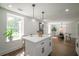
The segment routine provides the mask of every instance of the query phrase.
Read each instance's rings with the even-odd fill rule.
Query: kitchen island
[[[25,56],[29,56],[27,55],[32,56],[45,56],[49,55],[52,51],[52,43],[51,36],[49,35],[44,35],[41,37],[40,37],[37,35],[31,35],[33,36],[28,35],[30,36],[25,36],[21,39],[24,39],[25,45]]]

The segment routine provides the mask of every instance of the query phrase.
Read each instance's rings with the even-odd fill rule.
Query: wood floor
[[[18,49],[7,54],[3,55],[4,56],[24,56],[24,50],[25,49],[22,48]]]
[[[75,48],[75,40],[64,40],[66,41],[56,38],[54,38],[53,41],[54,44],[53,49],[52,55],[55,56],[77,56],[77,54]]]
[[[52,39],[53,41],[52,42],[54,43],[53,47],[52,51],[53,50],[51,54],[49,55],[54,56],[77,56],[77,54],[75,50],[75,42],[76,41],[70,40],[65,41],[57,38]],[[19,49],[10,53],[3,55],[6,56],[24,56],[24,49],[22,48],[20,49]]]

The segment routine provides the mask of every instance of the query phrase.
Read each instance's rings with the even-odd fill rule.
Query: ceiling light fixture
[[[44,13],[46,12],[42,11],[42,19],[45,23],[47,21],[44,17]]]
[[[10,5],[8,5],[9,8],[13,8],[12,7],[11,3]]]
[[[32,4],[33,10],[33,17],[32,21],[35,22],[36,21],[34,17],[34,10],[35,4]]]
[[[42,11],[42,20],[44,20],[44,13],[46,12]]]
[[[40,23],[44,24],[43,20],[44,22],[44,13],[46,12],[42,11],[42,22]]]
[[[69,12],[69,9],[65,9],[66,12]]]

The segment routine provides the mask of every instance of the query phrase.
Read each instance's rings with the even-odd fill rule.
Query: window
[[[24,33],[24,18],[23,17],[11,14],[8,13],[7,16],[7,30],[10,29],[14,30],[13,31],[13,35],[12,33],[13,40],[16,40],[21,38],[21,37]]]

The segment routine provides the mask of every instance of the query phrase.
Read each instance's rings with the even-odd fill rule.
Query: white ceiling
[[[44,11],[45,11],[45,18],[49,21],[72,21],[78,19],[79,19],[79,4],[77,3],[36,3],[35,10],[35,16],[36,18],[41,19],[41,15],[42,17],[41,12]],[[7,6],[11,3],[7,4],[9,3],[4,3],[0,4],[0,6],[1,6],[12,11],[14,11],[22,14],[28,16],[32,17],[33,13],[32,15],[33,12],[32,3],[14,3],[10,4],[14,7],[10,8]],[[65,12],[65,9],[69,9],[69,12]],[[19,11],[18,8],[22,9],[22,11]]]

